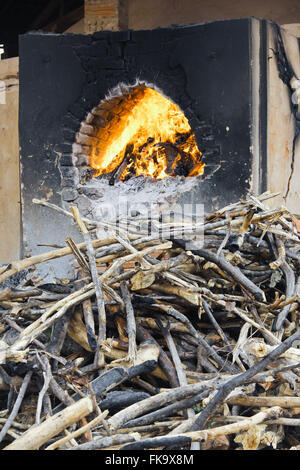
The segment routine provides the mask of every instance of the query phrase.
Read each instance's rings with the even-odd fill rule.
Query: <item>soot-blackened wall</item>
[[[253,157],[251,152],[252,114],[251,47],[251,19],[242,19],[146,31],[99,32],[92,35],[61,35],[37,33],[30,33],[20,37],[20,134],[22,181],[22,197],[24,244],[27,252],[38,252],[37,243],[63,243],[66,236],[75,235],[64,217],[31,203],[32,198],[44,198],[58,205],[73,203],[78,199],[72,156],[72,146],[75,136],[88,113],[104,99],[108,92],[122,82],[131,86],[137,79],[155,85],[168,97],[178,104],[189,120],[206,164],[206,174],[211,176],[195,186],[193,197],[205,204],[208,211],[244,196],[251,188]]]

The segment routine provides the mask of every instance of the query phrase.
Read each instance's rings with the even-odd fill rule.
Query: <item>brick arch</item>
[[[97,199],[97,191],[91,188],[87,182],[93,180],[94,172],[90,165],[90,159],[93,146],[102,144],[99,135],[99,130],[109,128],[109,123],[114,121],[118,109],[122,108],[122,102],[128,99],[137,89],[144,88],[151,88],[157,91],[164,97],[177,105],[189,122],[191,129],[200,135],[201,151],[205,157],[207,147],[210,153],[209,146],[214,143],[211,128],[207,123],[203,123],[198,120],[190,108],[184,108],[173,99],[168,96],[158,86],[148,82],[137,79],[133,84],[128,84],[121,82],[109,91],[99,103],[91,109],[85,113],[85,118],[76,125],[77,129],[73,128],[72,135],[67,134],[68,140],[71,144],[71,151],[69,154],[70,161],[69,166],[60,166],[60,170],[62,179],[62,200],[64,205],[71,202],[77,204],[82,210],[83,214],[88,214],[91,200]]]
[[[114,125],[117,119],[117,115],[120,109],[124,109],[124,102],[128,101],[128,105],[132,106],[135,99],[135,92],[140,89],[147,88],[151,88],[157,91],[168,100],[174,101],[163,93],[163,91],[153,84],[138,80],[132,85],[128,85],[124,83],[120,83],[107,94],[103,100],[88,113],[85,119],[81,124],[79,130],[75,136],[75,141],[72,147],[72,153],[73,165],[78,168],[79,182],[83,183],[82,179],[86,177],[92,176],[93,171],[90,168],[90,159],[93,146],[101,145],[101,139],[105,139],[105,132],[110,133],[110,122]],[[99,130],[104,129],[100,138],[99,137]],[[133,98],[129,101],[127,98]]]

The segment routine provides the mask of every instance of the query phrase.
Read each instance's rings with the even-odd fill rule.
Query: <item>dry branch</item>
[[[295,229],[295,219],[285,208],[269,209],[266,204],[274,195],[267,193],[257,197],[251,196],[208,215],[201,221],[172,219],[154,222],[145,216],[120,217],[118,230],[108,221],[83,218],[75,206],[68,211],[43,201],[34,201],[75,220],[85,241],[77,244],[68,236],[67,246],[0,267],[0,387],[5,409],[0,410],[0,440],[4,449],[43,449],[70,448],[74,450],[103,449],[201,448],[236,449],[241,442],[244,448],[252,435],[269,427],[261,444],[281,448],[297,447],[292,427],[299,426],[299,373],[300,353],[296,342],[300,340],[299,319],[300,268],[299,233]],[[75,263],[74,278],[42,285],[31,269],[34,265],[65,256],[65,263]],[[203,248],[191,251],[186,249],[186,241],[181,239],[183,229],[186,237],[204,233]],[[36,426],[20,428],[24,415]],[[147,233],[151,223],[156,229],[155,235]],[[229,440],[226,435],[246,432]],[[103,238],[97,238],[103,229],[107,230]],[[282,417],[284,410],[288,410],[289,417]],[[27,269],[23,276],[13,275]]]

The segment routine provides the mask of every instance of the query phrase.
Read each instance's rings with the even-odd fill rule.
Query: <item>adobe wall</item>
[[[0,61],[0,83],[5,85],[5,92],[0,94],[0,203],[0,263],[10,261],[19,257],[20,232],[20,199],[19,176],[19,152],[18,129],[18,109],[19,95],[18,68],[19,62],[18,57]]]

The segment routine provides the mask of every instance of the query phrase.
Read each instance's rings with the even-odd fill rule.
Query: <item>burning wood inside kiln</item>
[[[203,174],[204,164],[201,159],[202,155],[198,148],[194,134],[186,117],[177,105],[155,89],[142,85],[130,88],[126,95],[112,100],[111,105],[109,99],[100,104],[97,111],[105,121],[105,126],[100,126],[93,131],[93,135],[86,139],[85,144],[90,147],[89,164],[94,171],[92,175],[96,177],[106,174],[110,174],[110,184],[120,181],[126,181],[134,176],[143,176],[158,179],[180,176],[190,177]]]

